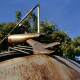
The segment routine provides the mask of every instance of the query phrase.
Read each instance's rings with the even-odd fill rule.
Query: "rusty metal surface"
[[[6,56],[13,55],[17,53],[17,54],[21,54],[15,51],[7,51],[9,52],[4,52],[0,53],[0,58]]]
[[[44,48],[50,47],[53,46],[55,45],[52,43],[51,43],[47,45],[45,43],[45,47],[44,44],[41,43],[37,41],[30,39],[26,41],[29,45],[33,47],[33,54],[50,54],[54,52],[55,51],[48,50]],[[58,43],[54,44],[57,45],[58,45]]]
[[[33,55],[31,56],[21,57],[8,60],[0,62],[0,80],[80,80],[80,65],[74,62],[72,62],[66,59],[59,57],[55,56],[51,57],[44,55]]]
[[[1,53],[0,54],[0,61],[1,59],[1,58],[6,57],[7,57],[7,59],[11,57],[9,56],[18,57],[21,55],[21,56],[24,55],[28,55],[33,53],[32,47],[26,46],[19,46],[19,45],[15,47],[9,47],[10,49],[10,51],[5,51]],[[3,59],[4,61],[5,59],[6,58]],[[13,56],[14,55],[16,56]]]
[[[45,49],[41,43],[36,43],[33,47],[33,54],[50,54],[54,52],[54,51],[49,50]]]
[[[23,51],[19,49],[13,48],[9,48],[15,51],[20,52],[24,54],[31,54],[29,52]]]
[[[58,45],[61,43],[58,42],[52,42],[54,43],[44,44],[44,48],[47,48]]]
[[[8,37],[8,42],[11,43],[20,43],[24,42],[28,39],[32,38],[36,38],[40,36],[40,35],[44,35],[43,34],[37,33],[30,33],[26,34],[22,34],[10,35]]]

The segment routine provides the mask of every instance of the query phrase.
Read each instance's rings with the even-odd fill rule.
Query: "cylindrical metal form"
[[[41,34],[37,33],[31,33],[27,34],[23,34],[11,35],[8,36],[8,42],[11,43],[15,43],[13,44],[17,43],[21,43],[24,42],[28,39],[35,38],[39,37]]]
[[[40,7],[38,3],[38,33],[40,33]]]

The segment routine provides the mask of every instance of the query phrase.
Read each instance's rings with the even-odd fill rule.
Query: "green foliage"
[[[24,20],[23,23],[23,24],[26,28],[28,32],[31,32],[31,26],[29,21],[28,20]]]
[[[21,19],[22,15],[20,9],[19,11],[15,11],[15,17],[17,24]]]
[[[72,47],[78,48],[76,47],[80,46],[80,36],[76,36],[78,37],[73,38],[72,43]]]
[[[29,13],[29,17],[28,15],[27,20],[30,24],[30,29],[29,27],[30,30],[29,31],[34,33],[37,32],[37,17],[33,11],[30,15]],[[28,12],[30,11],[29,9]]]
[[[29,17],[28,15],[27,19],[32,25],[35,25],[37,22],[37,17],[33,11],[30,15],[29,13]],[[30,11],[29,9],[28,12]]]
[[[71,45],[71,46],[74,50],[73,49],[74,53],[75,56],[80,56],[80,35],[74,38],[73,39]],[[80,62],[79,61],[79,63],[80,63]]]
[[[71,42],[71,40],[68,35],[68,37],[66,33],[60,30],[57,31],[55,31],[51,34],[52,39],[54,42],[60,42],[60,45],[56,47],[52,48],[57,51],[56,53],[59,53],[57,55],[59,55],[59,56],[64,56],[64,57],[67,57],[67,54],[69,53],[69,50],[70,49],[69,46]],[[68,49],[69,48],[69,49]]]
[[[40,32],[43,33],[47,34],[45,35],[46,36],[40,39],[42,39],[50,41],[52,41],[52,39],[51,35],[54,31],[58,31],[58,26],[52,21],[47,21],[45,20],[41,22]]]
[[[59,26],[55,25],[56,24],[52,21],[47,21],[45,20],[41,22],[41,29],[40,27],[41,32],[43,32],[47,34],[52,34],[52,32],[58,30],[57,26],[58,27]]]
[[[66,36],[68,35],[64,32],[60,30],[58,31],[54,31],[51,35],[52,39],[55,41],[59,41],[60,43],[64,42],[69,43],[67,42],[72,40],[68,37],[70,36]]]

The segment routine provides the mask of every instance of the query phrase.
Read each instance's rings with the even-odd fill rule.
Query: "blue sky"
[[[6,22],[15,21],[15,17],[14,14],[15,16],[15,11],[20,10],[21,10],[23,16],[26,14],[27,10],[32,9],[35,5],[39,3],[40,5],[40,19],[41,21],[46,19],[47,20],[52,20],[58,25],[61,30],[65,30],[70,37],[73,38],[77,36],[78,35],[80,35],[80,0],[0,0],[0,23],[2,22]]]

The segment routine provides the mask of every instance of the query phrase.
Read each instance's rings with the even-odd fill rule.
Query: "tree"
[[[52,34],[52,32],[58,30],[58,26],[52,21],[47,21],[45,20],[41,22],[41,29],[40,27],[41,32],[43,32],[47,34]]]
[[[37,23],[37,17],[35,13],[33,12],[32,12],[28,15],[27,19],[31,24],[32,25],[38,24]],[[31,10],[26,11],[29,12]]]
[[[52,41],[56,42],[60,42],[60,45],[52,48],[57,51],[56,52],[55,54],[61,56],[67,57],[68,52],[69,54],[69,48],[70,50],[69,46],[71,45],[71,38],[70,40],[69,36],[66,36],[68,35],[64,32],[60,30],[56,31],[54,31],[51,35]]]
[[[15,12],[15,18],[17,23],[21,20],[22,14],[20,10],[16,11]]]
[[[73,39],[71,43],[71,46],[74,50],[74,58],[76,56],[80,56],[80,35],[74,38]],[[76,61],[76,60],[75,59],[75,61]],[[80,63],[80,62],[79,61],[79,63]]]
[[[80,35],[78,36],[74,38],[73,38],[71,46],[77,48],[79,45],[80,47]]]
[[[3,30],[3,26],[0,24],[0,39],[2,39],[3,35],[1,33]]]
[[[29,30],[31,30],[29,31],[33,33],[37,32],[37,17],[35,13],[33,12],[30,14],[29,15],[26,19],[28,21],[30,25]],[[29,12],[31,10],[26,11]]]
[[[51,35],[53,32],[58,30],[58,26],[52,21],[47,21],[45,20],[41,22],[40,32],[43,33],[47,34],[45,35],[46,36],[40,39],[51,41],[50,42],[52,41]]]

